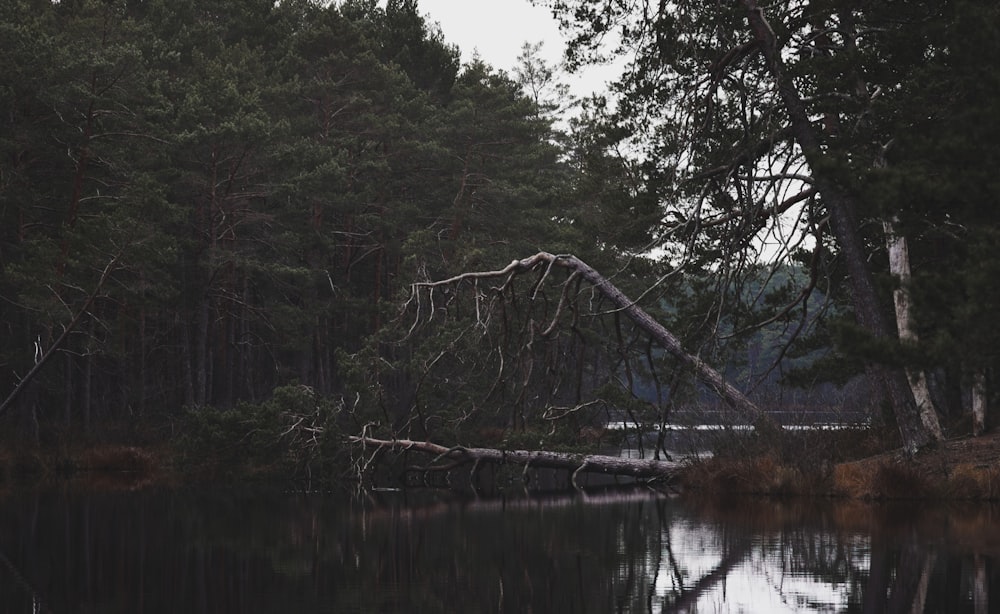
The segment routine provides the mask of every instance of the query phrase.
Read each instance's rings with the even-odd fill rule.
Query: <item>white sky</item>
[[[548,8],[533,6],[529,0],[418,0],[418,9],[429,21],[440,25],[446,42],[457,45],[461,49],[463,62],[469,62],[477,51],[482,59],[493,67],[511,72],[516,65],[523,43],[543,42],[542,55],[550,64],[555,65],[561,61],[565,43],[559,31],[558,24]],[[617,76],[619,69],[614,67],[592,67],[581,75],[567,76],[564,80],[578,97],[586,96],[593,92],[602,90],[605,82]]]
[[[439,23],[448,42],[458,45],[462,52],[463,62],[470,61],[476,48],[484,60],[498,68],[509,70],[515,65],[523,42],[545,41],[544,52],[550,61],[558,60],[563,46],[557,23],[547,8],[532,6],[528,0],[418,0],[419,11],[429,17],[428,21]]]

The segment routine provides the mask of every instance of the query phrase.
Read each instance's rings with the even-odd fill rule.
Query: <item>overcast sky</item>
[[[429,16],[429,21],[439,23],[448,42],[458,45],[462,52],[463,61],[469,61],[476,49],[487,62],[498,68],[509,70],[515,65],[523,42],[545,41],[546,56],[553,61],[559,58],[563,46],[558,29],[558,25],[548,9],[534,6],[527,0],[417,0],[420,12]]]
[[[524,42],[544,42],[542,56],[553,65],[561,61],[565,43],[559,31],[558,24],[548,8],[533,6],[529,0],[418,0],[419,11],[431,21],[440,25],[446,41],[461,48],[463,62],[468,62],[476,51],[484,61],[496,68],[512,71]],[[612,67],[587,69],[584,75],[565,78],[577,96],[584,96],[603,88],[603,83],[618,74]]]

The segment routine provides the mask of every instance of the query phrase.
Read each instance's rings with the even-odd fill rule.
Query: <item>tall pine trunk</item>
[[[792,79],[786,73],[774,34],[756,0],[743,0],[751,30],[758,43],[765,62],[790,121],[793,136],[801,148],[813,175],[814,184],[821,195],[830,218],[830,225],[848,272],[855,315],[860,326],[876,339],[889,339],[893,334],[882,311],[859,231],[857,215],[858,205],[855,199],[838,185],[823,169],[830,166],[805,106]],[[889,400],[905,448],[911,453],[940,439],[940,433],[935,433],[924,424],[903,371],[872,363],[866,370],[873,384]]]
[[[194,395],[194,401],[197,406],[205,406],[208,402],[209,378],[209,329],[210,311],[209,298],[204,295],[198,309],[197,329],[194,341],[195,345],[195,361],[194,378],[195,382]]]

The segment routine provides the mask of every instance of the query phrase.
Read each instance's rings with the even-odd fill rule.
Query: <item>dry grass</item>
[[[1000,500],[1000,436],[994,434],[986,437],[951,440],[918,454],[916,458],[905,458],[897,451],[858,460],[832,464],[813,457],[809,463],[790,460],[787,454],[767,453],[743,457],[716,457],[691,465],[681,477],[685,489],[717,493],[746,493],[770,495],[830,495],[863,500],[895,500],[918,499],[957,500]]]
[[[953,439],[921,452],[914,458],[904,457],[898,450],[852,461],[853,453],[864,451],[856,445],[847,456],[837,440],[791,438],[761,442],[757,449],[743,449],[741,454],[718,456],[694,464],[684,471],[680,481],[686,489],[718,493],[746,493],[772,495],[829,495],[858,499],[921,499],[991,501],[1000,500],[1000,433],[992,433],[981,437]]]
[[[935,447],[921,452],[911,459],[905,458],[897,451],[861,460],[837,465],[834,470],[833,489],[836,494],[862,499],[912,499],[916,498],[958,500],[1000,500],[1000,434],[992,433],[981,437],[956,439],[942,442]]]
[[[835,467],[833,478],[833,490],[835,494],[860,499],[935,499],[958,500],[1000,500],[1000,467],[994,464],[962,463],[940,465],[933,463],[905,460],[890,455],[842,464]]]
[[[833,469],[833,484],[834,494],[854,498],[870,498],[873,491],[871,471],[861,462],[841,463]]]
[[[728,458],[714,458],[693,464],[684,471],[680,481],[686,489],[720,493],[734,493],[778,495],[815,494],[822,489],[823,476],[819,474],[806,474],[801,469],[781,463],[774,455],[767,454],[760,456],[742,459]]]
[[[1000,499],[1000,466],[964,463],[953,466],[946,482],[946,494],[948,499],[982,499],[995,500]]]

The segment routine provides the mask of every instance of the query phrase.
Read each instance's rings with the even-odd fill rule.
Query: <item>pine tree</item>
[[[611,134],[648,164],[646,187],[665,206],[657,230],[665,242],[701,251],[717,258],[716,271],[739,270],[764,236],[812,236],[816,251],[831,247],[844,268],[857,323],[879,351],[862,355],[891,403],[906,446],[912,450],[936,438],[934,413],[919,413],[896,365],[907,362],[896,349],[900,341],[888,315],[889,295],[877,282],[888,274],[881,223],[905,212],[899,202],[874,207],[875,191],[866,190],[866,178],[894,155],[889,144],[903,136],[892,114],[920,108],[907,96],[914,79],[949,53],[958,27],[975,27],[988,37],[991,19],[965,20],[957,17],[967,10],[983,16],[988,9],[976,2],[914,3],[902,8],[817,1],[764,7],[750,1],[728,5],[684,6],[644,3],[637,7],[611,3],[557,2],[554,10],[578,36],[569,49],[570,60],[579,63],[600,52],[599,42],[613,27],[620,38],[619,51],[635,58],[617,86],[617,106],[610,109]],[[942,78],[927,94],[952,88],[958,75]],[[800,226],[790,235],[782,226],[796,210]],[[861,346],[843,346],[844,351],[859,353]],[[912,230],[903,214],[902,233]]]

